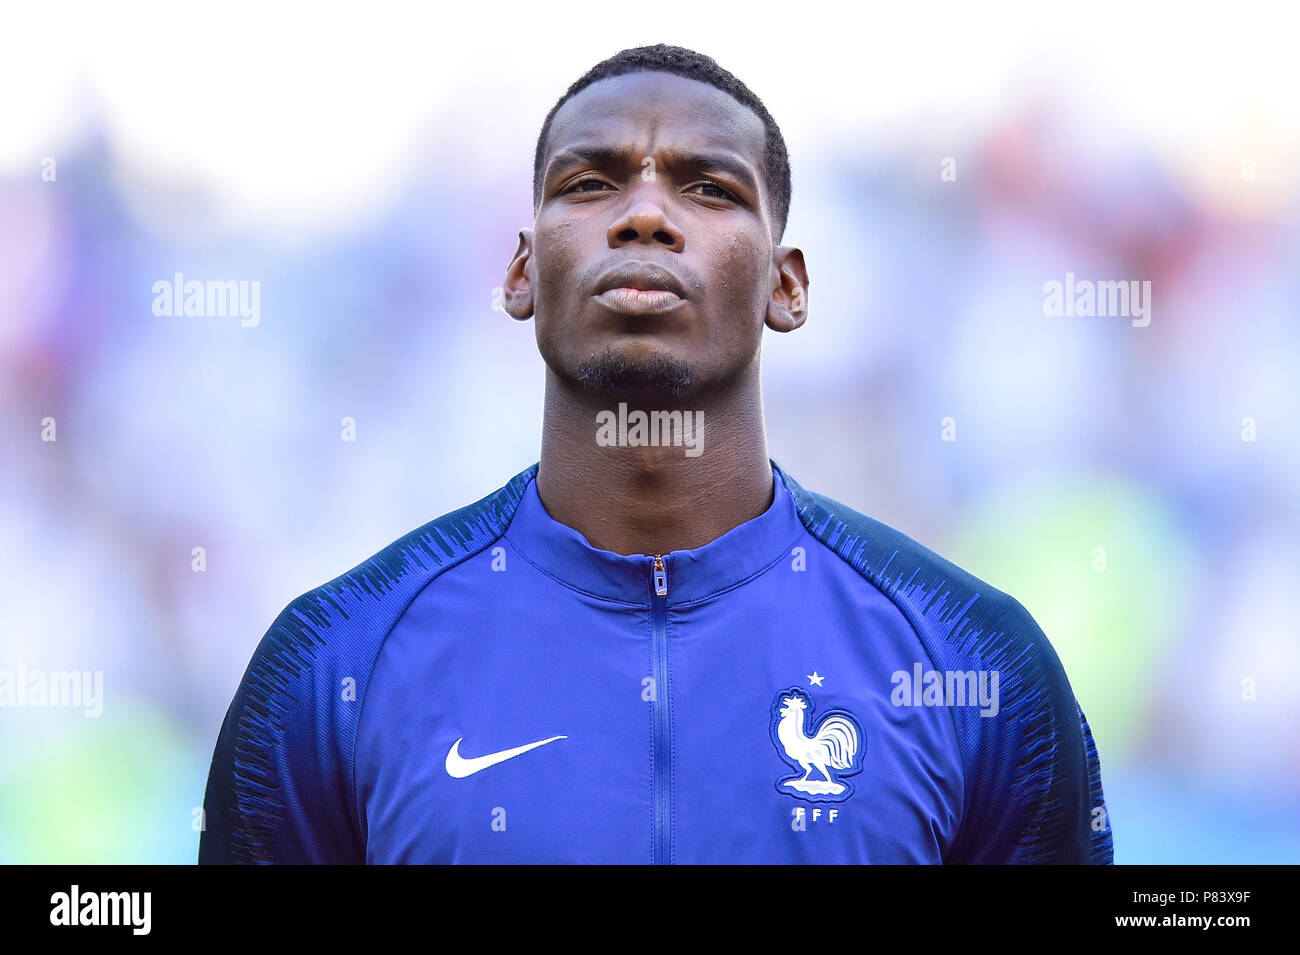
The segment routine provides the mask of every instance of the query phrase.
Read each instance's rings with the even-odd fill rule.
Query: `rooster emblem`
[[[815,707],[810,695],[800,688],[792,687],[778,693],[772,706],[771,737],[778,752],[789,765],[802,771],[802,776],[796,775],[777,780],[777,791],[789,794],[794,790],[815,802],[837,802],[847,800],[853,793],[852,785],[840,780],[860,773],[862,768],[861,752],[864,735],[857,719],[845,710],[831,710],[823,714],[810,735],[805,731],[806,719]]]

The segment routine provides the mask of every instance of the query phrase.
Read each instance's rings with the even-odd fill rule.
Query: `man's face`
[[[531,236],[526,233],[507,278],[507,309],[519,319],[534,313],[539,350],[553,373],[566,381],[640,397],[701,394],[755,367],[773,293],[783,282],[774,259],[769,199],[763,180],[764,125],[752,111],[708,84],[661,72],[640,72],[599,80],[569,100],[554,116],[544,155],[542,191]]]

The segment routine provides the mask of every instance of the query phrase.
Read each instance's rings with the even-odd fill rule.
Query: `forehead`
[[[543,167],[557,151],[573,145],[608,145],[651,154],[660,147],[700,147],[735,152],[750,162],[757,174],[764,170],[765,128],[758,116],[727,93],[701,81],[659,71],[642,71],[602,79],[588,86],[565,103],[553,116]]]

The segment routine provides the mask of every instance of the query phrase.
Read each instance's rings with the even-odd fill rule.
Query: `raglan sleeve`
[[[358,827],[348,754],[355,728],[355,701],[348,699],[345,654],[339,651],[329,614],[320,600],[307,593],[285,608],[258,644],[223,721],[213,755],[205,791],[198,864],[340,864],[364,862],[364,843]]]
[[[1098,749],[1084,712],[1075,696],[1059,658],[1043,631],[1021,604],[1013,600],[1002,639],[993,642],[997,657],[991,661],[999,675],[999,713],[993,718],[972,717],[967,728],[977,742],[970,750],[966,768],[968,795],[965,818],[951,861],[967,864],[1113,864],[1111,821],[1105,802]]]

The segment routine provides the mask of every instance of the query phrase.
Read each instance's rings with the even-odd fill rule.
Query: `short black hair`
[[[787,150],[779,127],[762,102],[746,85],[708,56],[679,46],[657,44],[625,49],[599,63],[571,85],[546,116],[537,141],[534,164],[533,200],[535,208],[540,205],[545,147],[554,116],[567,101],[591,84],[605,78],[641,71],[656,71],[670,73],[706,83],[728,94],[755,113],[762,121],[766,130],[763,170],[777,228],[776,236],[778,243],[785,231],[791,196],[791,179]]]

